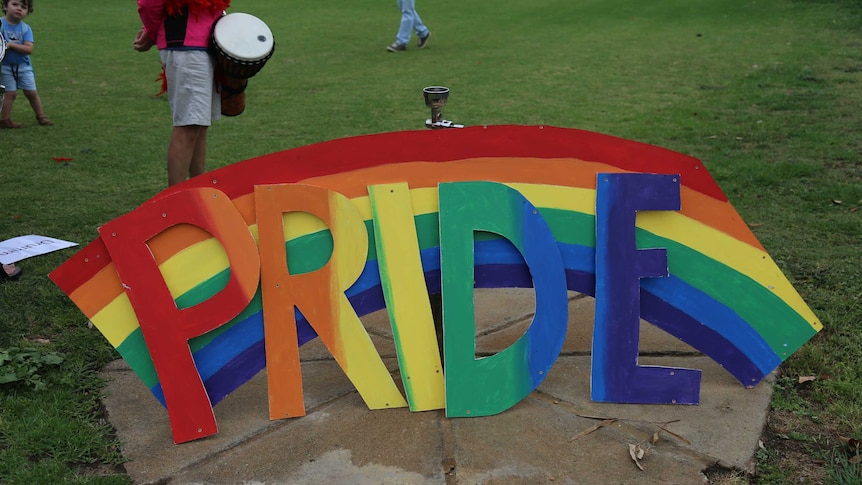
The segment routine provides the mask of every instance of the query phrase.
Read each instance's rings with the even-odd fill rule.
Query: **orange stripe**
[[[754,234],[738,214],[729,202],[720,201],[701,193],[683,186],[681,192],[681,213],[689,218],[694,219],[751,246],[759,249],[765,252],[765,250]]]
[[[157,263],[161,264],[182,250],[199,242],[209,239],[211,235],[198,227],[188,224],[182,224],[168,229],[150,240],[148,244]],[[255,225],[254,204],[253,193],[235,198],[232,202],[248,225]]]
[[[204,241],[212,237],[209,233],[196,226],[188,224],[181,224],[170,228],[160,233],[149,241],[148,244],[156,262],[161,264],[180,251],[199,242]]]
[[[596,162],[587,162],[570,159],[538,159],[484,158],[447,162],[444,170],[438,162],[405,162],[400,164],[379,166],[350,172],[349,178],[341,174],[306,179],[301,182],[325,187],[353,198],[367,195],[367,185],[404,182],[406,177],[411,188],[434,187],[442,181],[487,180],[490,173],[494,180],[506,183],[528,183],[575,187],[595,190],[597,172],[617,173],[624,172],[616,167]],[[687,217],[694,219],[756,248],[763,249],[760,243],[729,202],[721,201],[683,185],[681,192],[681,213]]]
[[[92,278],[80,286],[69,295],[69,297],[89,319],[95,315],[123,292],[122,286],[113,264],[114,263],[110,263],[97,272]]]
[[[403,162],[302,180],[301,182],[328,188],[351,198],[367,196],[367,185],[404,182],[406,178],[411,188],[432,187],[443,181],[487,180],[490,173],[496,181],[511,183],[549,184],[594,189],[596,174],[600,172],[619,173],[624,171],[616,167],[598,162],[589,162],[573,159],[542,159],[499,157],[489,157],[445,162]],[[681,213],[708,225],[754,247],[764,249],[746,224],[738,217],[730,204],[688,188],[683,185]],[[191,226],[185,225],[172,228],[170,237],[163,237],[164,232],[149,242],[157,261],[161,263],[183,249],[208,238],[208,234]],[[253,193],[235,197],[232,201],[249,225],[255,224]]]
[[[350,198],[367,196],[367,186],[408,181],[411,188],[434,187],[442,181],[487,180],[490,173],[499,182],[555,185],[594,189],[596,174],[601,172],[620,173],[624,170],[603,163],[582,161],[574,159],[544,159],[496,157],[449,161],[445,162],[402,162],[307,179],[298,182],[329,188]],[[761,244],[728,202],[720,201],[683,185],[681,193],[682,203],[682,214],[716,229],[740,241],[762,250]],[[191,225],[185,224],[173,227],[152,239],[149,244],[156,260],[160,264],[187,247],[211,237],[209,233]],[[87,283],[86,287],[112,288],[111,293],[74,291],[70,298],[83,307],[99,310],[119,294],[119,282],[111,264]],[[231,200],[249,226],[255,223],[253,192]]]
[[[619,173],[623,171],[618,168],[595,162],[588,162],[570,159],[489,158],[469,159],[446,162],[407,162],[391,165],[384,165],[327,176],[304,179],[302,183],[324,186],[351,198],[368,195],[366,185],[408,182],[410,188],[435,187],[442,181],[467,181],[492,180],[507,183],[546,184],[595,189],[597,172]]]

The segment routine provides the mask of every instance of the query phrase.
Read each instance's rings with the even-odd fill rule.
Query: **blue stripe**
[[[780,364],[781,360],[771,349],[762,337],[733,311],[677,277],[642,279],[642,317],[709,356],[725,368],[745,385],[753,385]],[[263,312],[259,310],[237,323],[194,354],[195,362],[214,405],[257,372],[266,364],[263,352]],[[488,288],[503,287],[532,287],[532,278],[522,256],[508,240],[482,240],[475,244],[475,273],[476,287]],[[566,272],[568,289],[595,296],[595,248],[558,242]],[[358,280],[346,293],[358,315],[362,316],[385,308],[376,260],[370,260]],[[420,255],[429,292],[440,292],[439,247],[421,250]],[[314,338],[316,334],[301,314],[296,312],[301,345]],[[151,391],[164,406],[164,399],[160,385],[156,384]]]

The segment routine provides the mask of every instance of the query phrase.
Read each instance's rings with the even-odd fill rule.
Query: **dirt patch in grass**
[[[781,483],[808,484],[822,484],[833,483],[830,478],[830,466],[834,467],[835,457],[844,454],[847,459],[847,442],[828,424],[814,422],[810,419],[785,410],[772,410],[767,417],[767,422],[761,437],[761,447],[757,453],[758,463],[756,473],[750,474],[744,471],[716,466],[703,471],[710,485],[747,485]],[[849,465],[858,467],[857,463]]]
[[[90,463],[88,464],[71,464],[69,467],[75,469],[80,476],[89,477],[126,477],[127,473],[123,465],[116,465],[101,463]]]
[[[827,482],[827,465],[830,454],[840,446],[840,437],[827,425],[813,422],[809,419],[784,410],[773,410],[769,415],[762,439],[763,445],[768,452],[767,466],[781,471],[790,483],[818,484]]]

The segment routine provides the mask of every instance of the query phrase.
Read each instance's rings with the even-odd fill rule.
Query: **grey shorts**
[[[214,63],[208,52],[204,50],[164,50],[158,51],[164,68],[167,80],[167,93],[172,114],[173,126],[184,126],[193,125],[210,126],[213,121],[221,118],[221,104],[220,95],[216,92],[214,80]]]
[[[32,91],[36,91],[35,75],[31,65],[26,63],[22,63],[17,65],[3,65],[0,69],[0,84],[3,84],[7,92],[13,92],[19,90]]]

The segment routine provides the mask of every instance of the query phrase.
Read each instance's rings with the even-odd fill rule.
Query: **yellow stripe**
[[[644,211],[638,213],[636,226],[660,236],[672,240],[717,261],[750,278],[771,291],[801,316],[817,331],[823,328],[821,323],[767,253],[714,228],[705,222],[690,218],[678,212],[664,211]],[[531,184],[506,184],[522,193],[537,207],[568,210],[595,215],[595,190],[558,186],[546,186]]]
[[[433,318],[419,252],[419,244],[414,223],[414,213],[411,202],[411,193],[406,182],[368,187],[375,221],[374,225],[376,246],[383,290],[393,330],[401,374],[411,411],[425,411],[445,408],[445,385]]]
[[[823,326],[767,253],[735,239],[730,236],[696,220],[688,218],[678,213],[658,211],[643,211],[637,215],[637,226],[657,235],[674,241],[725,265],[755,281],[762,286],[769,289],[806,320],[815,329],[819,331]]]
[[[110,343],[110,344],[116,348],[132,333],[139,328],[138,322],[134,311],[126,294],[122,293],[90,318],[91,321],[100,331]]]
[[[514,184],[504,184],[523,194],[536,208],[548,208],[579,212],[595,216],[596,190],[573,187],[544,185],[513,183]]]
[[[710,226],[707,221],[699,221],[677,212],[667,211],[644,211],[637,214],[636,226],[659,236],[672,240],[717,261],[750,278],[771,291],[807,321],[817,331],[823,328],[821,323],[767,253]],[[524,195],[538,207],[568,210],[595,215],[595,190],[557,186],[544,186],[532,184],[508,184]]]
[[[408,405],[398,389],[366,330],[344,292],[354,283],[365,267],[368,241],[365,223],[347,197],[332,194],[329,199],[330,220],[334,243],[328,303],[334,307],[333,316],[336,320],[333,324],[337,342],[336,347],[340,343],[341,349],[329,349],[333,354],[370,409],[401,407]]]
[[[408,405],[395,384],[388,370],[377,352],[371,339],[347,298],[342,295],[337,297],[338,313],[337,331],[344,345],[343,360],[339,362],[344,372],[354,385],[369,409],[379,409],[404,407]]]
[[[199,242],[180,251],[159,266],[163,276],[172,296],[176,299],[192,289],[196,286],[223,271],[230,265],[227,255],[222,246],[214,237]]]
[[[768,254],[712,228],[707,224],[674,212],[647,212],[638,214],[638,226],[655,234],[675,241],[726,265],[751,278],[772,291],[808,321],[812,327],[819,330],[823,326],[805,303]],[[212,238],[182,250],[160,266],[172,295],[178,297],[228,267],[227,258],[219,242]],[[519,191],[538,207],[568,210],[595,215],[595,191],[590,189],[534,184],[511,183],[507,185]],[[109,307],[115,304],[116,299],[93,317],[94,324],[99,321],[100,329],[111,342],[121,341],[137,328],[137,321],[131,311],[131,323],[113,316],[109,321],[100,315],[107,310],[111,315],[123,315],[127,312],[114,313]],[[308,214],[290,213],[285,218],[291,217],[290,224],[285,224],[285,239],[290,240],[327,228],[321,220]],[[438,208],[437,187],[410,189],[414,215],[436,213]],[[372,218],[371,203],[367,195],[350,200],[366,221]],[[257,226],[253,225],[248,227],[257,238]]]

